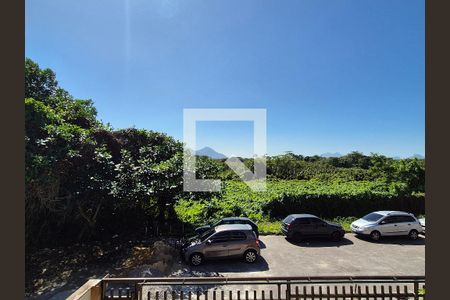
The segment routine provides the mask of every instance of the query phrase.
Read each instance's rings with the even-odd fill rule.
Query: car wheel
[[[419,235],[418,231],[414,230],[411,230],[408,235],[411,240],[416,240],[418,239],[418,235]]]
[[[340,232],[336,231],[331,234],[331,239],[334,241],[338,241],[342,239],[342,234]]]
[[[256,251],[254,250],[247,250],[244,254],[244,258],[245,262],[250,263],[254,263],[257,259],[258,256]]]
[[[196,266],[201,265],[203,262],[203,255],[199,253],[193,253],[190,257],[190,259],[189,260],[191,265]]]
[[[370,233],[370,238],[375,241],[376,241],[380,240],[381,236],[380,232],[376,231],[374,231]]]

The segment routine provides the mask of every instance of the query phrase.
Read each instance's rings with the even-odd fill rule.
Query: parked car
[[[422,231],[421,233],[425,235],[425,218],[421,218],[420,220],[419,218],[419,221],[422,227]]]
[[[260,254],[260,248],[258,239],[252,227],[247,224],[233,224],[231,225],[221,225],[211,228],[202,234],[191,240],[183,246],[181,252],[184,259],[192,265],[197,266],[201,264],[206,260],[214,259],[237,258],[243,258],[246,263],[254,263]]]
[[[375,211],[357,220],[351,224],[351,231],[357,234],[370,236],[371,239],[377,241],[383,236],[409,236],[412,240],[416,240],[423,229],[420,223],[414,215],[410,213],[399,211]]]
[[[205,232],[211,228],[214,227],[221,225],[238,224],[247,224],[251,226],[257,237],[259,237],[259,234],[258,227],[255,222],[254,222],[248,218],[244,217],[228,217],[220,220],[212,224],[205,225],[197,228],[195,230],[196,234],[200,235],[201,234]]]
[[[285,218],[282,222],[282,231],[285,236],[289,239],[293,239],[298,241],[305,238],[310,237],[325,237],[330,238],[335,241],[340,240],[345,234],[345,232],[341,225],[325,221],[316,216],[309,214],[291,214]]]

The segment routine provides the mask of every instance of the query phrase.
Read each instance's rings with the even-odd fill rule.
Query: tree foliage
[[[83,238],[97,237],[100,233],[117,231],[128,226],[128,231],[173,216],[173,206],[182,189],[182,145],[165,134],[131,128],[122,130],[113,130],[102,124],[96,118],[96,111],[91,100],[74,99],[68,92],[59,87],[53,72],[48,69],[43,70],[31,60],[26,59],[26,97],[25,102],[26,124],[26,239],[28,244],[44,243],[56,239],[72,241]]]

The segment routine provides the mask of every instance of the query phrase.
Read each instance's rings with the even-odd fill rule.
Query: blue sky
[[[275,154],[291,151],[307,155],[358,150],[368,154],[374,152],[403,157],[424,153],[425,110],[424,75],[424,0],[320,0],[278,1],[154,0],[90,1],[26,0],[26,55],[45,67],[53,68],[61,85],[77,98],[94,100],[99,118],[117,128],[132,126],[165,132],[181,140],[183,108],[267,108],[268,153]],[[222,153],[246,156],[251,155],[252,145],[248,140],[252,133],[252,125],[242,121],[234,124],[205,122],[198,130],[198,147],[209,145]]]

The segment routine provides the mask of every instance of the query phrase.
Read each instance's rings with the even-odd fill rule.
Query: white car
[[[422,234],[426,235],[425,234],[425,218],[421,218],[420,220],[419,218],[419,221],[422,227]]]
[[[399,211],[375,211],[357,220],[351,224],[351,229],[355,234],[364,235],[368,235],[373,240],[377,241],[383,236],[409,236],[410,239],[416,240],[423,229],[418,219],[413,214]]]

